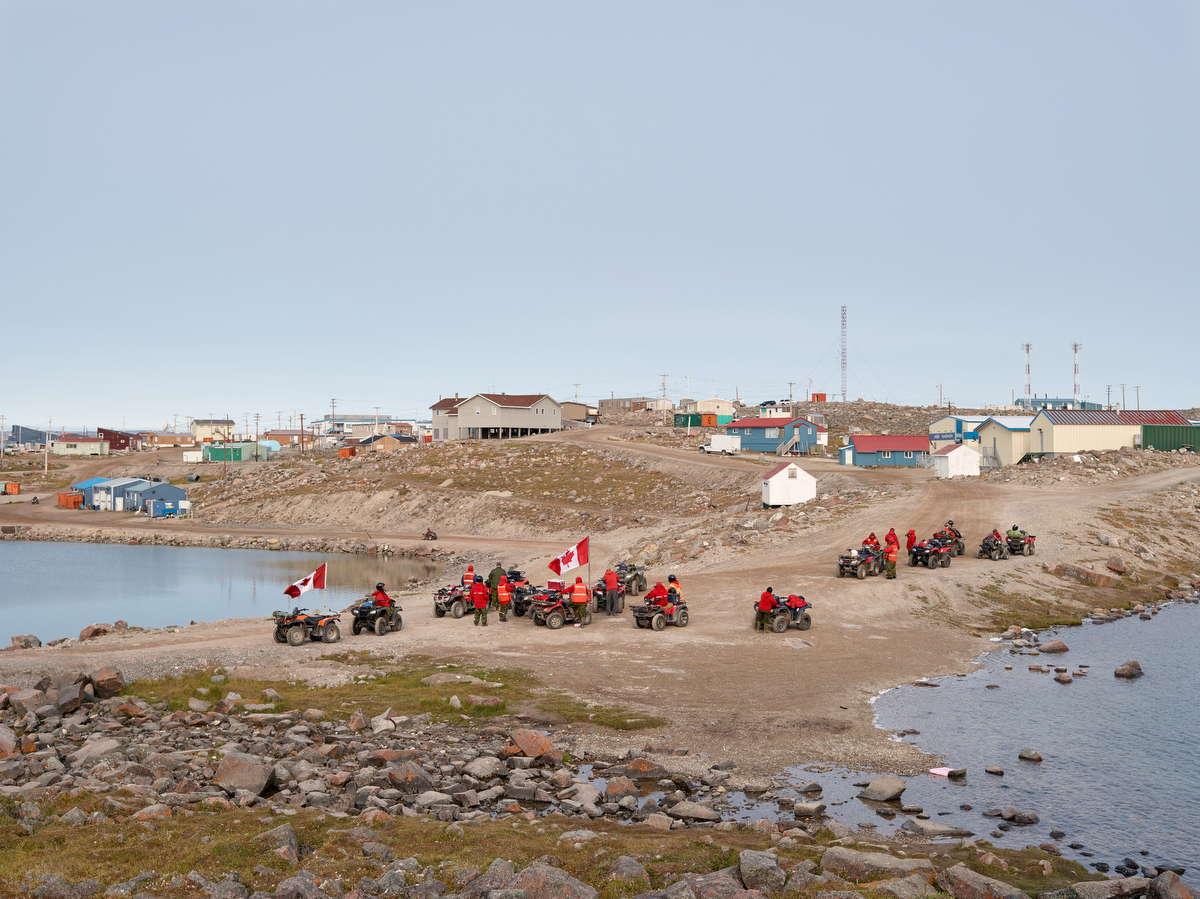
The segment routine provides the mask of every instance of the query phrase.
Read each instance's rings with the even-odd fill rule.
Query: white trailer
[[[712,435],[709,444],[700,446],[700,451],[706,453],[715,454],[732,455],[740,453],[740,436],[726,435]]]

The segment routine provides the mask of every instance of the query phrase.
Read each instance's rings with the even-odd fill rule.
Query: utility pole
[[[574,397],[576,404],[578,401],[578,387],[580,386],[579,382],[574,382],[574,386],[575,390]]]
[[[793,389],[795,382],[793,381],[788,381],[789,389],[789,407],[794,403],[793,396]]]
[[[329,433],[332,440],[332,438],[336,417],[336,400],[331,397],[331,413]]]
[[[48,473],[48,452],[50,443],[52,436],[52,415],[48,417],[48,428],[44,445],[44,474]]]
[[[1106,385],[1106,393],[1107,397],[1106,404],[1106,408],[1111,410],[1112,406],[1111,401],[1111,391],[1112,385]]]
[[[256,423],[255,432],[255,462],[259,461],[259,421],[260,417],[259,413],[255,413],[255,419]]]
[[[1122,405],[1122,411],[1125,411],[1126,407],[1125,394],[1125,389],[1126,385],[1123,383],[1119,386],[1121,387]]]
[[[251,414],[247,412],[243,415],[245,415],[245,428],[244,433],[248,439],[249,432],[249,428],[248,424],[249,414]]]
[[[841,308],[840,362],[841,378],[841,389],[843,402],[847,402],[847,308],[844,304]]]
[[[4,425],[4,416],[0,414],[0,457],[5,456],[5,448]]]
[[[282,430],[282,411],[277,409],[277,429]]]
[[[223,455],[223,478],[226,477],[228,460],[230,450],[228,444],[228,439],[227,437],[225,444]],[[233,421],[229,417],[229,413],[226,413],[226,421]]]
[[[1026,405],[1029,410],[1032,410],[1031,374],[1030,363],[1030,357],[1031,343],[1025,343],[1021,345],[1025,354],[1025,393]]]
[[[662,386],[663,408],[663,427],[666,423],[666,380],[667,374],[662,374]]]
[[[373,436],[377,436],[379,433],[379,406],[375,406],[375,416],[373,432]]]
[[[299,417],[300,419],[300,449],[302,455],[304,451],[304,414],[301,413]]]
[[[1137,406],[1137,410],[1140,411],[1140,386],[1135,386],[1136,398]],[[0,423],[2,423],[2,417],[0,417]],[[0,427],[0,433],[2,433],[2,427]]]
[[[1080,404],[1081,388],[1080,390],[1079,370],[1078,355],[1079,351],[1082,347],[1081,343],[1076,342],[1072,344],[1074,356],[1074,394],[1073,392],[1074,405],[1078,408]]]

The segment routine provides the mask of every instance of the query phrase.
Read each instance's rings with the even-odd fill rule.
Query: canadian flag
[[[326,581],[326,564],[322,564],[316,571],[286,588],[284,593],[293,598],[297,598],[307,591],[314,589],[325,589]]]
[[[555,574],[561,574],[574,568],[588,563],[589,559],[588,550],[588,538],[584,538],[581,542],[572,547],[550,562],[548,566]]]

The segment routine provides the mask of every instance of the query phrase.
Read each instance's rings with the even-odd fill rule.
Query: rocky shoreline
[[[121,880],[70,882],[57,875],[0,884],[3,894],[37,897],[72,896],[354,897],[391,896],[432,899],[442,895],[478,899],[597,899],[597,889],[573,877],[555,857],[544,857],[521,869],[502,859],[493,859],[485,870],[451,872],[402,854],[391,825],[406,818],[437,821],[450,839],[492,822],[563,831],[554,841],[562,847],[602,847],[607,826],[624,825],[665,833],[685,832],[710,841],[730,832],[760,834],[764,850],[743,850],[733,868],[692,873],[652,890],[646,859],[616,858],[608,876],[626,884],[620,894],[667,899],[757,899],[755,895],[797,894],[825,899],[860,897],[862,890],[899,899],[942,893],[961,899],[1017,899],[1025,893],[971,868],[1007,870],[1008,862],[964,831],[911,817],[897,840],[885,843],[827,817],[818,781],[801,786],[802,799],[777,802],[778,814],[745,824],[731,819],[730,797],[738,789],[764,788],[739,778],[734,762],[717,763],[698,777],[674,773],[667,758],[648,752],[588,754],[572,735],[517,727],[459,727],[387,711],[368,719],[360,710],[338,721],[317,710],[275,712],[276,695],[189,700],[185,710],[127,695],[121,672],[107,667],[91,674],[45,677],[35,687],[0,690],[0,796],[21,832],[30,837],[47,829],[95,828],[99,834],[122,823],[135,823],[148,834],[178,818],[218,809],[247,809],[285,822],[256,834],[253,854],[298,869],[306,857],[289,820],[316,812],[330,832],[346,833],[379,872],[350,885],[300,871],[252,894],[243,881],[273,875],[270,865],[211,881],[212,872],[166,878],[149,871],[122,871]],[[1118,880],[1083,882],[1041,894],[1045,899],[1198,898],[1168,865]],[[440,672],[424,682],[461,685],[468,703],[489,703],[488,683],[469,676]],[[900,806],[904,781],[885,775],[863,786],[862,798]],[[1060,861],[1053,845],[1039,847],[1027,864],[1049,879]],[[43,810],[102,796],[102,806],[89,814],[75,806],[58,815]],[[1019,825],[1021,814],[1005,808],[996,815]],[[217,692],[226,676],[212,677]]]

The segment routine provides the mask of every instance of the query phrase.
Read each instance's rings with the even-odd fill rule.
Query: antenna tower
[[[1082,347],[1082,343],[1074,342],[1072,346],[1074,354],[1074,394],[1073,394],[1075,406],[1078,407],[1080,402],[1081,390],[1080,386],[1079,373],[1078,352]]]
[[[847,391],[847,308],[844,304],[841,309],[840,363],[841,371],[841,390],[843,402],[848,402]]]
[[[1031,344],[1025,343],[1021,345],[1025,355],[1025,394],[1026,404],[1028,408],[1032,409],[1031,375],[1030,362],[1030,356]]]

